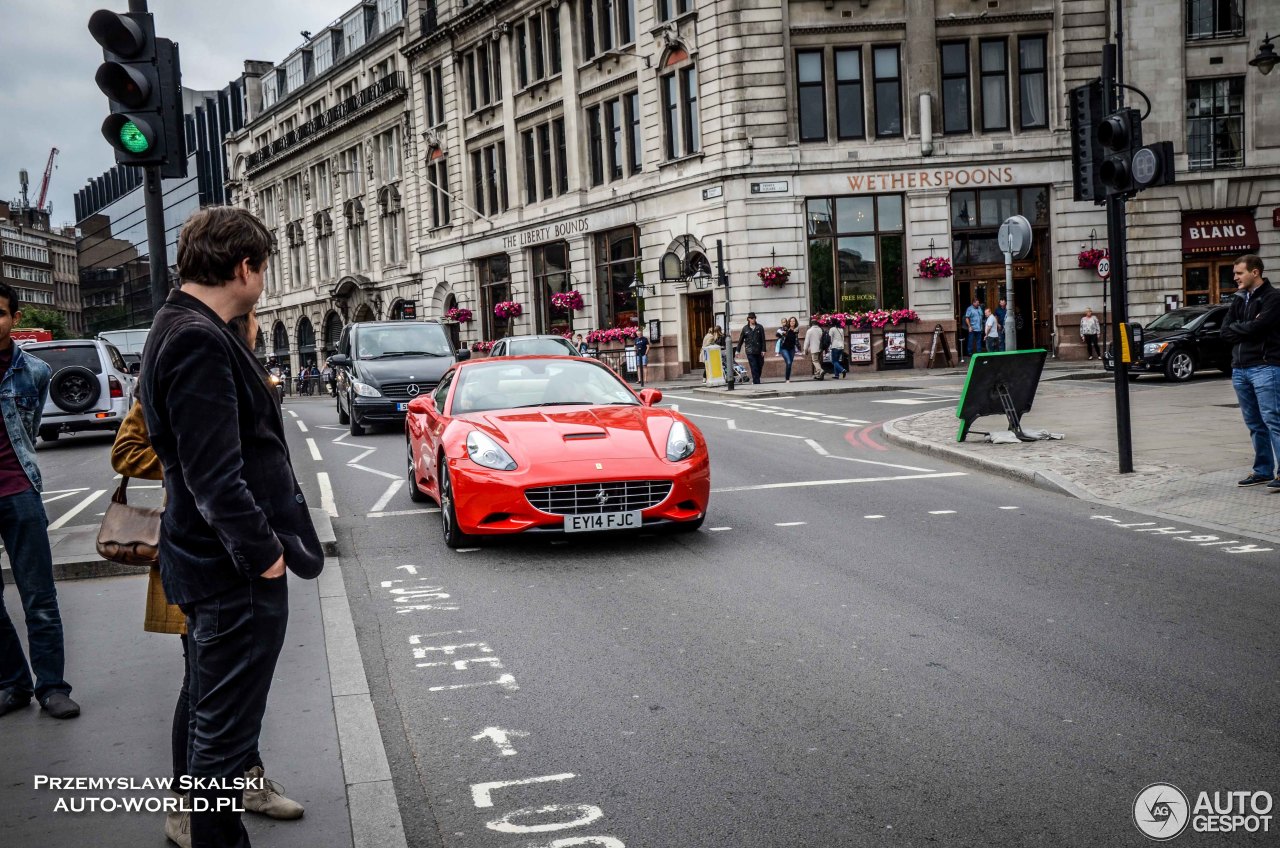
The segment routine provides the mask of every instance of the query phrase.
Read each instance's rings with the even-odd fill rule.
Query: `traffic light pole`
[[[1114,366],[1117,437],[1117,447],[1120,473],[1133,473],[1133,466],[1128,367],[1120,352],[1127,346],[1123,340],[1127,318],[1126,200],[1123,194],[1110,193],[1106,202],[1109,249],[1111,261],[1112,339],[1112,357]],[[1117,3],[1116,44],[1103,46],[1103,94],[1106,113],[1111,113],[1120,107],[1122,101],[1120,53],[1123,35],[1121,3]]]
[[[167,256],[167,245],[162,184],[159,166],[150,166],[145,168],[144,205],[146,215],[152,315],[153,319],[167,298],[169,287],[169,278]]]

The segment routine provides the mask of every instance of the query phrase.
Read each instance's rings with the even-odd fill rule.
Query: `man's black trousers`
[[[197,788],[192,790],[192,848],[247,848],[250,844],[241,820],[243,788],[231,788],[231,782],[242,777],[254,758],[275,666],[283,644],[288,618],[288,594],[286,576],[274,579],[256,579],[215,596],[182,606],[188,618],[191,719],[188,770],[193,779],[221,778],[228,786]]]
[[[761,381],[761,376],[764,365],[764,357],[763,353],[748,353],[747,358],[753,384],[759,384]]]

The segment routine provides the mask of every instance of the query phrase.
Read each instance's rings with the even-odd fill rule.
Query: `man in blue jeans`
[[[1238,288],[1222,331],[1222,336],[1233,343],[1232,364],[1232,379],[1245,423],[1249,430],[1255,454],[1254,464],[1250,474],[1237,483],[1241,488],[1265,484],[1268,492],[1280,492],[1277,461],[1280,456],[1280,295],[1262,275],[1264,268],[1261,259],[1249,253],[1235,260],[1233,271]]]
[[[80,706],[68,696],[72,688],[64,681],[64,649],[63,632],[53,575],[46,515],[41,497],[41,478],[35,457],[35,442],[42,410],[49,391],[50,369],[42,360],[24,354],[11,338],[11,331],[21,318],[19,299],[11,287],[0,282],[0,405],[5,425],[0,430],[0,534],[10,558],[13,578],[22,599],[31,657],[29,666],[13,624],[0,601],[0,716],[26,706],[34,694],[47,715],[65,720],[80,715]]]
[[[972,303],[966,310],[964,317],[965,328],[967,333],[966,347],[968,356],[971,357],[983,351],[983,337],[984,315],[980,299],[975,297]]]

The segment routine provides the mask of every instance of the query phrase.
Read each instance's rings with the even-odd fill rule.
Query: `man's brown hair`
[[[1262,273],[1264,269],[1263,263],[1260,257],[1254,254],[1246,254],[1240,256],[1234,261],[1233,265],[1244,265],[1247,271],[1251,272]]]
[[[272,237],[262,222],[245,209],[229,206],[209,206],[194,212],[183,226],[178,243],[177,266],[180,280],[210,286],[221,286],[233,278],[240,262],[247,259],[254,270],[259,270],[266,261],[272,247]]]

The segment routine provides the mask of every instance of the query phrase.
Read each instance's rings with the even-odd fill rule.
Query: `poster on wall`
[[[884,356],[886,361],[892,361],[901,362],[906,360],[906,333],[901,331],[885,331],[885,343]]]
[[[848,340],[850,362],[854,364],[870,364],[872,360],[871,332],[850,332]]]

